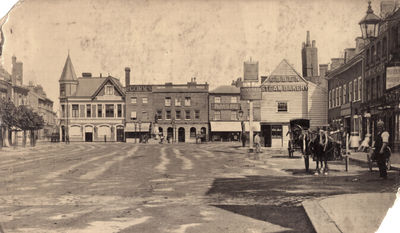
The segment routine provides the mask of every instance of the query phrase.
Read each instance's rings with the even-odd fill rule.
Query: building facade
[[[125,97],[125,91],[118,79],[110,76],[104,77],[94,77],[89,73],[83,73],[81,78],[77,78],[69,55],[68,55],[59,81],[60,85],[60,102],[61,108],[60,131],[61,140],[80,141],[124,141]]]
[[[261,133],[264,139],[264,146],[271,147],[287,148],[288,146],[289,137],[288,133],[290,120],[301,118],[308,118],[308,82],[298,73],[294,69],[284,58],[276,68],[265,80],[261,85],[262,98],[261,103]]]
[[[232,85],[220,86],[209,92],[209,111],[210,133],[210,140],[215,141],[237,141],[241,139],[241,133],[249,133],[249,116],[250,114],[249,103],[240,99],[240,86],[236,86],[234,82]],[[260,132],[260,102],[256,101],[253,105],[253,132]]]

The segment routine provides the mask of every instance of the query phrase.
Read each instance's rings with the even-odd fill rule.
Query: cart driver
[[[389,134],[384,128],[384,122],[380,119],[377,123],[377,136],[374,141],[372,147],[375,147],[374,154],[374,155],[377,160],[380,173],[380,177],[383,179],[387,179],[386,162],[386,157],[385,152],[389,142]]]

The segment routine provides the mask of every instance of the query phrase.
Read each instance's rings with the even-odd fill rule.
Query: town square
[[[169,232],[173,233],[210,232],[399,232],[400,207],[400,0],[310,1],[285,0],[273,1],[198,1],[74,0],[68,1],[26,0],[17,2],[0,22],[0,233],[19,232]]]

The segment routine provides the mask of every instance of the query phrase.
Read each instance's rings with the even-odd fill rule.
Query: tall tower
[[[61,76],[59,80],[60,86],[60,98],[63,98],[75,95],[78,82],[75,71],[70,58],[69,54],[68,54],[63,70]]]
[[[307,33],[306,42],[303,42],[302,49],[302,73],[303,77],[314,77],[318,76],[318,57],[317,53],[318,53],[315,40],[313,40],[311,44],[310,41],[310,33],[308,30]]]

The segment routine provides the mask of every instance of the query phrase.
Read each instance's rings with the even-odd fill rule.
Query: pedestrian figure
[[[66,144],[69,144],[70,143],[69,136],[70,135],[66,135]]]
[[[377,160],[380,173],[380,177],[383,179],[387,179],[386,162],[386,155],[387,157],[386,151],[389,141],[389,134],[384,128],[384,122],[380,120],[377,123],[377,136],[372,146],[373,147],[375,148],[374,153],[374,155]]]
[[[256,153],[260,153],[261,151],[261,147],[259,133],[256,133],[255,138],[254,136],[254,141],[256,148]]]
[[[245,133],[242,133],[241,137],[242,143],[242,147],[245,147],[247,138]]]

